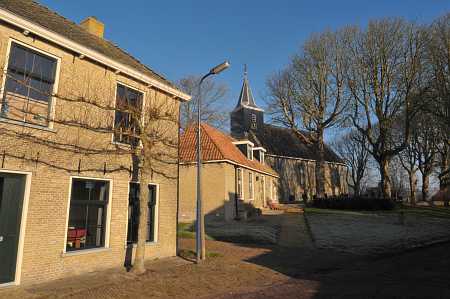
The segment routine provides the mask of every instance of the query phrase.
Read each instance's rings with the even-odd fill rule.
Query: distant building
[[[315,166],[318,156],[313,146],[303,143],[290,129],[271,125],[264,122],[264,110],[257,106],[252,94],[248,79],[245,72],[241,92],[236,107],[231,113],[231,135],[238,140],[248,140],[252,142],[256,148],[260,147],[265,149],[266,163],[272,167],[280,175],[280,182],[279,195],[280,201],[287,201],[300,200],[305,196],[311,198],[316,192],[315,183]],[[346,179],[347,173],[347,167],[339,157],[327,146],[325,146],[326,171],[326,192],[329,196],[342,194],[348,192],[348,188]]]
[[[261,208],[266,206],[269,201],[277,202],[278,174],[264,162],[264,148],[255,148],[251,142],[235,140],[228,135],[206,124],[201,124],[202,165],[202,194],[204,211],[207,219],[213,217],[221,217],[228,220],[243,216],[254,208]],[[196,149],[197,142],[196,135],[196,126],[190,126],[182,133],[180,141],[180,201],[179,222],[190,222],[195,220],[196,206],[197,166],[196,162],[197,158]]]

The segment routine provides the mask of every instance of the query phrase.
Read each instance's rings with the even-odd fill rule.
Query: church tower
[[[255,132],[262,129],[264,124],[264,110],[258,107],[255,102],[249,84],[247,76],[247,67],[245,64],[244,69],[244,76],[243,83],[239,98],[236,106],[231,113],[231,135],[236,138],[241,138],[246,136],[250,130]]]

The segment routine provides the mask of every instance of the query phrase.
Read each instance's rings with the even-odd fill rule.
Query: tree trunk
[[[424,172],[422,176],[422,200],[426,201],[428,197],[429,189],[429,174],[428,172]],[[430,201],[430,204],[433,205],[433,203],[434,202]]]
[[[382,193],[383,198],[391,198],[391,184],[389,174],[389,162],[390,161],[385,158],[383,158],[379,161],[380,169]]]
[[[147,180],[144,173],[142,166],[140,169],[139,178],[140,185],[139,204],[138,238],[135,257],[133,267],[133,272],[138,274],[142,274],[146,272],[144,261],[145,261],[145,250],[147,238],[147,230],[148,208],[148,202],[149,192],[148,187],[146,182]]]
[[[410,202],[411,206],[415,206],[416,202],[416,194],[417,182],[417,178],[416,173],[412,172],[409,175],[410,196]]]
[[[356,181],[358,182],[355,182],[354,191],[354,195],[356,196],[360,196],[360,186],[361,182],[360,181]]]
[[[316,196],[319,198],[324,198],[325,194],[325,186],[326,182],[325,171],[325,158],[324,149],[323,132],[322,132],[320,133],[319,133],[317,145],[318,149],[318,158],[316,162],[316,169],[315,173],[316,185]]]

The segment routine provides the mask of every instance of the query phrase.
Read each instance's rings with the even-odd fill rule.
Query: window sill
[[[76,256],[81,255],[89,254],[98,253],[104,252],[111,251],[111,248],[95,248],[91,249],[84,249],[73,251],[69,251],[63,252],[61,256],[64,257]]]
[[[41,130],[53,133],[56,133],[56,130],[52,128],[48,127],[41,126],[28,123],[22,121],[18,121],[0,117],[0,122],[26,127],[32,128],[34,129]]]

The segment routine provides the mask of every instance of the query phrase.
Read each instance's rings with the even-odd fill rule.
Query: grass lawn
[[[178,226],[178,234],[179,238],[191,239],[195,239],[196,236],[195,227],[193,223],[179,223]],[[208,240],[214,240],[214,238],[213,238],[207,234],[206,233],[205,238]]]

